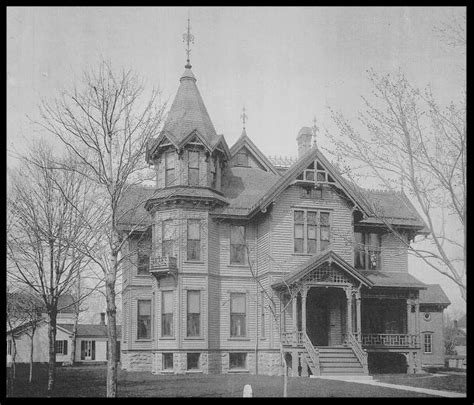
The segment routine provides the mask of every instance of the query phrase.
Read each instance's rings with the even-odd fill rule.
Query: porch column
[[[419,340],[420,326],[419,306],[419,299],[416,299],[415,304],[415,335],[416,335],[418,340]]]
[[[347,327],[346,334],[348,333],[352,333],[352,292],[351,288],[346,288],[345,290],[347,301]]]
[[[357,338],[360,344],[362,340],[361,337],[361,296],[360,291],[356,291],[356,320],[357,324],[356,326]]]
[[[296,345],[297,341],[297,298],[297,294],[293,296],[292,301],[292,305],[293,323],[293,345]]]
[[[306,301],[308,289],[307,287],[303,287],[302,294],[302,330],[305,334],[306,332]]]
[[[412,329],[411,320],[411,300],[409,299],[407,299],[407,318],[406,322],[407,326],[407,334],[409,334],[413,333]]]

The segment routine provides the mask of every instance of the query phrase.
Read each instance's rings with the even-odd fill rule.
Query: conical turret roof
[[[180,85],[165,122],[163,129],[164,135],[171,135],[175,143],[178,144],[192,132],[196,129],[201,136],[205,138],[209,145],[215,145],[218,140],[218,136],[210,118],[202,98],[196,84],[196,79],[191,70],[190,65],[187,65],[185,70],[180,79]]]

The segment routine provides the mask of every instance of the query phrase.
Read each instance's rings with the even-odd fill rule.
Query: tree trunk
[[[33,372],[33,365],[34,347],[34,341],[35,329],[33,328],[31,336],[30,355],[30,363],[29,376],[29,380],[30,384],[32,382]]]
[[[73,365],[75,364],[76,352],[76,338],[77,334],[78,318],[78,313],[76,313],[76,314],[73,327],[73,331],[71,339],[71,349],[70,347],[71,352],[70,357],[71,365]]]
[[[111,253],[111,273],[108,274],[106,278],[106,290],[107,312],[108,349],[107,380],[107,390],[106,397],[117,397],[117,357],[116,344],[117,340],[116,321],[115,287],[116,277],[117,254]]]
[[[55,310],[49,312],[48,339],[49,337],[49,351],[48,374],[48,383],[47,388],[49,394],[53,391],[55,385],[56,369],[56,352],[55,348],[56,334],[56,320],[57,314]]]

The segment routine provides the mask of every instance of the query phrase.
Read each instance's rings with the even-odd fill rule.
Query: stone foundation
[[[133,371],[152,371],[153,357],[151,351],[122,351],[121,356],[121,366],[122,370]]]
[[[132,371],[148,371],[154,374],[168,373],[181,374],[196,372],[200,372],[206,374],[221,374],[231,373],[235,371],[229,369],[229,352],[225,351],[200,351],[199,370],[188,370],[187,359],[187,352],[173,352],[173,370],[163,370],[163,353],[170,353],[158,351],[153,352],[149,351],[123,351],[121,355],[121,365],[123,370]],[[258,370],[256,369],[256,357],[254,352],[248,351],[247,356],[246,373],[254,374],[258,371],[259,375],[269,375],[273,376],[282,375],[279,352],[258,352]],[[235,372],[246,372],[236,370]]]

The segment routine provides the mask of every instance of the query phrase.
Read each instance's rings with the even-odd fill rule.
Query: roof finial
[[[190,43],[194,44],[194,35],[191,34],[190,29],[190,22],[189,13],[188,16],[188,22],[187,31],[183,36],[183,42],[186,42],[187,65],[186,63],[185,68],[190,68],[192,67],[190,63],[190,54],[191,50],[190,47]]]
[[[242,118],[243,125],[243,129],[245,132],[245,124],[246,120],[248,117],[245,113],[245,106],[243,106],[243,111],[240,117]]]
[[[313,124],[312,129],[314,141],[314,147],[316,144],[316,137],[318,130],[319,132],[319,126],[318,128],[317,123],[316,114],[313,119]]]

